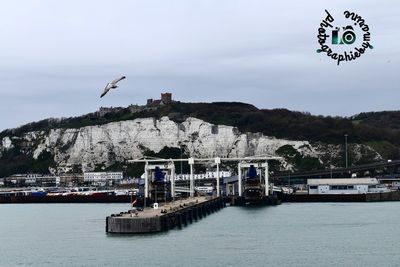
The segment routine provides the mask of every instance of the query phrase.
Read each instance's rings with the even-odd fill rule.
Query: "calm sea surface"
[[[105,216],[128,209],[128,204],[54,204],[0,205],[0,266],[400,266],[400,202],[380,203],[323,203],[283,204],[279,206],[257,208],[229,207],[207,217],[180,230],[172,230],[166,233],[152,235],[128,236],[109,235],[105,233]]]

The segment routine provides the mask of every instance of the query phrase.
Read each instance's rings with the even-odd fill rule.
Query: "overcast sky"
[[[10,1],[2,1],[2,13],[0,17],[1,44],[0,49],[0,130],[16,127],[28,122],[51,117],[68,117],[92,112],[103,106],[127,106],[131,104],[144,104],[147,98],[158,98],[161,92],[172,92],[174,99],[187,102],[236,101],[251,103],[260,108],[287,108],[293,110],[308,111],[313,114],[349,116],[364,111],[398,110],[400,101],[399,81],[400,59],[400,1],[300,1],[296,0],[270,1],[209,1],[201,0],[164,1],[76,1],[68,0],[52,1]],[[364,17],[371,30],[371,42],[374,48],[355,61],[343,63],[339,66],[324,54],[317,54],[318,45],[316,36],[319,24],[325,16],[325,9],[338,17],[346,10],[357,12]],[[121,82],[119,90],[113,90],[103,99],[98,98],[105,84],[119,75],[126,75],[127,79]]]

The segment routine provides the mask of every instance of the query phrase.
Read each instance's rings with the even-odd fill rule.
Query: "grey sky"
[[[310,112],[314,114],[349,116],[364,111],[397,110],[400,97],[398,88],[400,60],[400,1],[394,1],[278,1],[177,1],[12,1],[2,2],[2,14],[0,18],[1,45],[0,52],[0,130],[49,117],[65,117],[83,114],[97,110],[101,106],[125,106],[136,103],[143,104],[147,98],[158,98],[160,93],[166,91],[172,92],[176,100],[196,102],[203,101],[241,101],[251,103],[260,108],[284,108]],[[316,35],[319,24],[325,15],[325,9],[338,16],[345,10],[354,11],[362,15],[370,26],[374,48],[354,62],[344,62],[339,66],[325,55],[315,53],[318,46]],[[119,90],[112,91],[102,99],[98,98],[106,83],[119,75],[126,75],[127,79],[121,82]]]

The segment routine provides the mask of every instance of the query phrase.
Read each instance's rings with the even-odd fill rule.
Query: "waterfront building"
[[[23,178],[25,178],[25,185],[36,185],[37,179],[43,175],[37,174],[25,174],[27,175],[22,175]]]
[[[215,171],[208,171],[205,173],[193,174],[193,178],[196,180],[209,179],[215,179],[217,176],[217,172]],[[190,174],[177,174],[176,176],[176,180],[190,180]],[[230,177],[232,176],[230,171],[220,171],[219,173],[219,177],[221,178]]]
[[[27,173],[29,174],[15,174],[8,177],[4,178],[4,184],[8,186],[45,186],[43,187],[50,186],[60,186],[60,176],[46,175],[31,173]]]
[[[123,173],[121,172],[85,172],[84,175],[84,182],[86,183],[90,183],[93,185],[105,185],[108,183],[109,185],[114,184],[119,184],[123,178]]]
[[[334,178],[330,179],[307,179],[308,193],[311,194],[364,194],[374,192],[384,192],[388,191],[387,188],[380,184],[376,178]]]
[[[83,184],[83,174],[81,173],[63,173],[59,175],[60,177],[60,184],[64,186],[77,186]]]

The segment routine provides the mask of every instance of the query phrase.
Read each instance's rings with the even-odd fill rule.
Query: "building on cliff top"
[[[168,105],[172,103],[172,94],[167,92],[165,93],[161,93],[161,99],[157,100],[151,99],[147,99],[147,106],[155,106],[164,105]]]
[[[107,114],[112,113],[114,114],[124,109],[121,107],[100,107],[97,113],[98,117],[102,117],[106,115]]]

